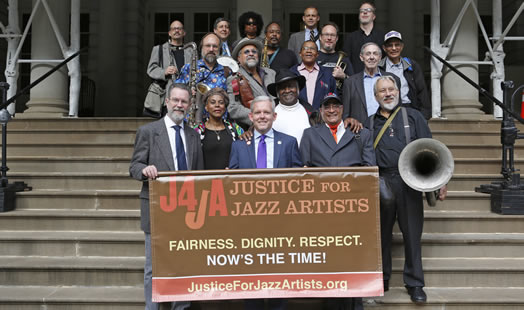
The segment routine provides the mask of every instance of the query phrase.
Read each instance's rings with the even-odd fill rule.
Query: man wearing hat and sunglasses
[[[404,45],[401,34],[394,30],[388,32],[384,38],[383,48],[387,55],[379,62],[378,66],[381,70],[392,73],[400,78],[401,103],[405,106],[417,109],[422,113],[425,119],[431,119],[431,103],[426,86],[422,69],[413,59],[401,56]]]
[[[262,44],[259,40],[251,39],[243,39],[234,48],[231,57],[239,62],[239,71],[235,74],[228,77],[227,82],[227,91],[229,98],[228,112],[230,113],[230,117],[246,130],[253,122],[249,119],[250,105],[253,99],[259,96],[269,96],[267,90],[267,86],[275,81],[275,73],[272,69],[260,67],[259,62],[261,52],[263,48]]]
[[[279,103],[274,110],[279,115],[273,124],[273,128],[279,131],[292,136],[296,138],[299,143],[302,137],[303,131],[310,126],[310,116],[313,111],[311,105],[299,99],[298,95],[300,90],[306,85],[305,77],[297,74],[287,69],[282,69],[277,73],[275,83],[268,85],[268,92],[273,96],[278,98]]]

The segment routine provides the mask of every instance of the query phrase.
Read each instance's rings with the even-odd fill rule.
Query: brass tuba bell
[[[209,91],[210,89],[211,91],[211,87],[210,87],[206,84],[202,82],[201,82],[196,85],[196,90],[202,95],[203,95]]]
[[[403,150],[400,155],[398,165],[400,176],[407,185],[416,190],[431,194],[425,194],[429,204],[434,207],[436,199],[433,193],[449,182],[453,174],[454,168],[454,160],[450,150],[441,142],[435,139],[423,138],[409,143]]]

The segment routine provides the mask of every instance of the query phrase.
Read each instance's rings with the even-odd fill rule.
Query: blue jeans
[[[149,233],[145,233],[145,255],[146,259],[144,269],[144,292],[146,305],[144,310],[159,310],[162,304],[152,302],[152,269],[151,246],[151,236]],[[170,309],[173,310],[180,310],[184,309],[189,308],[191,302],[187,301],[183,301],[181,302],[172,302]],[[165,306],[161,307],[165,309]]]

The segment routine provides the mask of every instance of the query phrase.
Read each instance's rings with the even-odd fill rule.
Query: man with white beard
[[[249,118],[251,100],[259,96],[270,96],[267,90],[267,86],[275,81],[275,73],[272,69],[260,67],[259,61],[263,47],[259,40],[245,38],[236,45],[232,53],[232,58],[239,62],[239,71],[234,75],[228,77],[227,82],[227,91],[229,98],[228,112],[230,113],[230,117],[245,129],[251,126],[252,122]]]
[[[379,106],[376,113],[368,118],[365,124],[372,132],[373,136],[376,159],[380,175],[384,180],[393,197],[386,201],[381,199],[380,206],[381,234],[383,269],[384,291],[388,291],[392,268],[391,253],[392,232],[394,224],[397,219],[404,241],[404,252],[405,260],[403,278],[405,286],[413,302],[418,303],[425,303],[427,298],[423,288],[425,284],[422,265],[421,240],[424,219],[422,193],[409,187],[401,178],[398,169],[398,162],[400,154],[407,144],[417,139],[424,138],[431,138],[431,132],[423,115],[416,109],[402,107],[399,103],[399,89],[395,77],[385,75],[378,78],[374,86],[374,93]],[[443,186],[440,190],[438,199],[443,200],[446,196],[448,186]]]
[[[196,84],[202,83],[212,88],[219,87],[226,90],[226,77],[223,66],[216,61],[220,51],[220,38],[214,33],[207,33],[202,39],[200,43],[201,53],[201,59],[196,61]],[[182,83],[187,84],[190,82],[191,74],[191,63],[186,63],[182,69],[179,77],[176,81],[176,83]],[[197,124],[202,121],[203,105],[200,96],[197,96],[197,108],[195,120]]]

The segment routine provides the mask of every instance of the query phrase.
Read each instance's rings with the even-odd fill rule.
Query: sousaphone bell
[[[449,182],[453,174],[454,168],[454,160],[451,151],[441,142],[437,140],[428,138],[422,138],[409,143],[403,150],[400,155],[398,165],[400,176],[407,185],[418,191],[425,192],[427,201],[430,206],[435,206],[438,195],[438,190]]]

